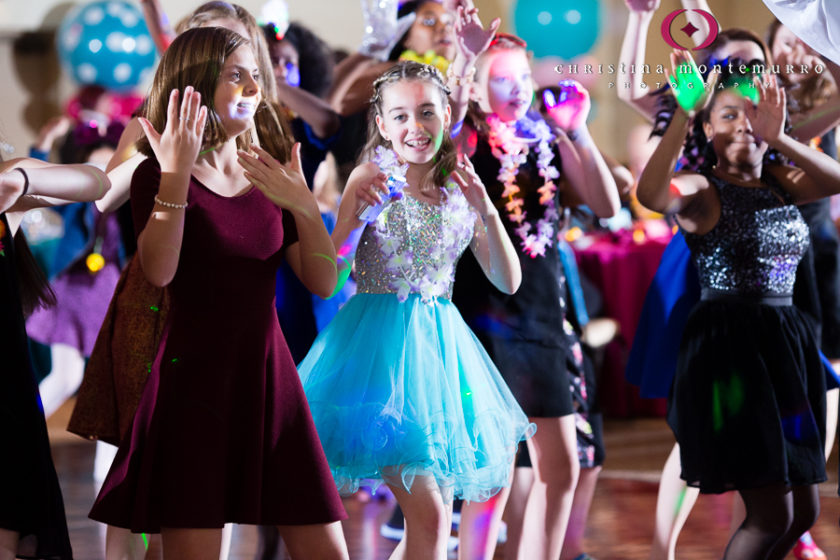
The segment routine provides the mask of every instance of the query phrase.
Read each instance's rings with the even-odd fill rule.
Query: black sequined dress
[[[675,380],[669,402],[668,421],[681,447],[682,478],[706,494],[782,483],[795,486],[817,483],[826,480],[823,451],[825,416],[825,381],[817,343],[811,326],[791,301],[797,266],[808,245],[808,226],[785,192],[775,187],[750,188],[732,184],[711,175],[707,176],[720,195],[721,215],[715,227],[703,236],[683,232],[700,277],[702,297],[689,316],[681,342]]]

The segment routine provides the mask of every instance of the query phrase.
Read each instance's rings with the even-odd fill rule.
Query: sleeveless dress
[[[298,369],[336,483],[342,493],[353,493],[363,482],[376,486],[384,480],[410,490],[415,475],[434,476],[448,500],[452,496],[472,501],[485,500],[508,485],[517,444],[534,431],[488,356],[450,301],[455,265],[472,238],[475,218],[460,190],[450,184],[442,204],[432,204],[407,196],[391,202],[362,234],[356,256],[357,292],[320,334]]]
[[[170,305],[159,346],[132,425],[123,441],[90,515],[93,519],[137,532],[159,532],[161,527],[186,528],[220,528],[226,523],[294,525],[332,522],[346,517],[321,448],[292,359],[280,329],[274,307],[275,273],[286,246],[296,239],[293,219],[254,188],[238,197],[221,197],[192,178],[189,188],[182,247],[177,273],[168,287]],[[136,224],[142,229],[152,211],[161,173],[156,160],[141,162],[132,180],[132,205]]]
[[[0,355],[2,359],[0,370],[0,439],[3,443],[3,458],[0,462],[0,528],[18,532],[20,536],[16,557],[30,559],[71,560],[72,554],[62,496],[52,459],[45,420],[41,409],[36,380],[31,366],[14,262],[15,256],[13,240],[5,214],[0,214]]]
[[[641,396],[647,398],[663,398],[668,397],[676,368],[678,346],[684,326],[691,309],[700,298],[699,280],[687,246],[681,233],[677,232],[666,247],[654,278],[647,292],[627,364],[626,375],[627,381],[639,387]],[[840,359],[840,239],[835,225],[830,215],[830,200],[825,198],[798,207],[809,227],[811,245],[797,268],[793,297],[794,304],[811,320],[823,355],[827,387],[831,389],[840,386],[840,379],[828,360]],[[835,158],[838,153],[833,129],[813,143],[814,147]]]
[[[667,418],[681,449],[682,478],[705,493],[718,493],[730,490],[756,488],[770,484],[807,485],[824,481],[825,380],[819,349],[811,325],[791,302],[797,265],[808,246],[808,226],[785,192],[770,187],[750,188],[727,183],[713,175],[707,175],[720,197],[721,213],[718,223],[706,235],[684,234],[700,279],[702,295],[685,324]]]

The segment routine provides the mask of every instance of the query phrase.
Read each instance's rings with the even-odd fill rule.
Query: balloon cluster
[[[62,23],[58,31],[57,43],[60,60],[67,71],[79,84],[98,84],[108,89],[120,92],[128,91],[140,84],[154,68],[156,57],[155,47],[141,12],[133,3],[123,0],[99,0],[78,7],[71,11]]]

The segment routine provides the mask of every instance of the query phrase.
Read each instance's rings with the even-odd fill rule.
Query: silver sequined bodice
[[[691,250],[693,260],[699,274],[701,287],[726,292],[741,294],[792,295],[797,266],[809,243],[809,230],[797,207],[780,199],[785,193],[768,188],[752,188],[733,185],[709,174],[709,179],[717,188],[721,203],[721,215],[715,227],[705,235],[696,235],[684,232],[686,242]]]
[[[396,293],[401,301],[411,293],[419,293],[423,301],[430,302],[436,297],[451,298],[455,267],[461,255],[471,241],[476,217],[463,195],[457,188],[444,189],[443,204],[431,204],[406,195],[392,202],[384,209],[375,222],[367,226],[361,237],[356,255],[357,292],[362,293]]]

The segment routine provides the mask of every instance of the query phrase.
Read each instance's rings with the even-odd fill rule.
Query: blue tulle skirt
[[[533,434],[535,427],[529,422],[490,359],[451,301],[440,298],[426,304],[414,293],[401,303],[394,294],[364,294],[354,295],[319,336],[298,368],[315,423],[340,493],[353,493],[362,484],[400,484],[409,491],[415,476],[433,476],[446,495],[482,502],[509,484],[517,443]]]

